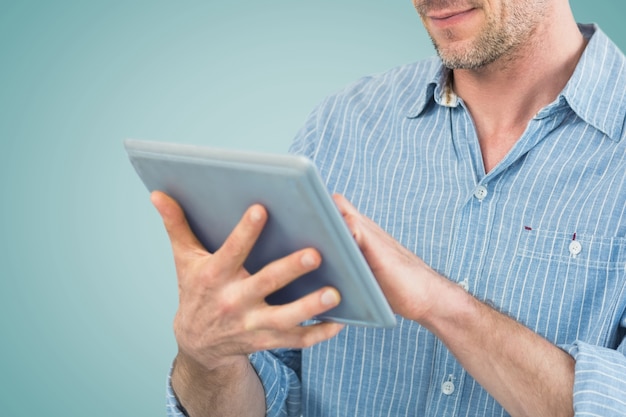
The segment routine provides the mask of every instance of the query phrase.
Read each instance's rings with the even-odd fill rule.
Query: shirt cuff
[[[185,413],[183,413],[181,404],[178,401],[172,387],[171,380],[172,373],[173,367],[171,367],[167,378],[166,391],[166,411],[168,417],[186,417]]]
[[[249,356],[250,361],[258,375],[265,391],[266,401],[266,417],[300,416],[301,402],[301,385],[299,376],[297,370],[292,367],[288,366],[291,358],[291,353],[286,350],[282,351],[266,351],[258,352]]]
[[[602,347],[595,346],[582,342],[576,342],[570,345],[560,346],[575,359],[575,372],[574,391],[573,395],[575,416],[626,417],[626,356],[619,351]],[[622,344],[621,348],[626,347]]]

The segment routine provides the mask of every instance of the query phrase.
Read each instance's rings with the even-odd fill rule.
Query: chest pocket
[[[600,345],[611,345],[616,342],[619,323],[626,308],[626,238],[611,238],[581,234],[572,234],[539,230],[524,230],[517,251],[518,276],[523,284],[527,299],[533,301],[523,310],[521,319],[553,341],[561,343],[570,343],[574,340],[581,340]]]
[[[626,269],[626,238],[608,238],[590,235],[561,233],[536,230],[524,230],[520,244],[518,254],[524,257],[551,262],[565,263],[571,266],[576,267],[607,269]]]

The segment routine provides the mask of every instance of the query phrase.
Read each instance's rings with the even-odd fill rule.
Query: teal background
[[[122,140],[128,137],[283,152],[312,107],[330,92],[361,76],[428,56],[434,52],[410,1],[387,0],[249,1],[0,1],[0,330],[0,414],[14,416],[59,416],[164,415],[164,389],[167,370],[176,349],[170,326],[176,307],[176,283],[168,242],[158,217],[123,151]],[[624,51],[626,4],[618,0],[589,2],[579,0],[571,2],[579,21],[597,21]]]

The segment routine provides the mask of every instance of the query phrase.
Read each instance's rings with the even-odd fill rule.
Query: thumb
[[[152,203],[159,213],[162,219],[170,240],[175,255],[180,249],[187,248],[200,248],[205,251],[203,246],[198,240],[192,231],[188,223],[183,210],[179,204],[172,198],[168,195],[160,191],[153,191],[150,197]]]

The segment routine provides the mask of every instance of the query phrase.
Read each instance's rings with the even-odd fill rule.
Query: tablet
[[[255,273],[267,264],[301,249],[311,247],[316,248],[322,257],[320,268],[297,279],[267,298],[267,303],[276,305],[288,303],[324,286],[333,286],[341,293],[342,301],[338,306],[314,319],[371,327],[393,327],[396,323],[395,317],[370,269],[312,162],[303,156],[258,153],[167,143],[128,139],[124,143],[132,164],[149,191],[160,190],[177,200],[183,209],[193,232],[209,252],[214,252],[220,247],[250,205],[258,203],[268,210],[268,221],[244,265],[250,273]]]

